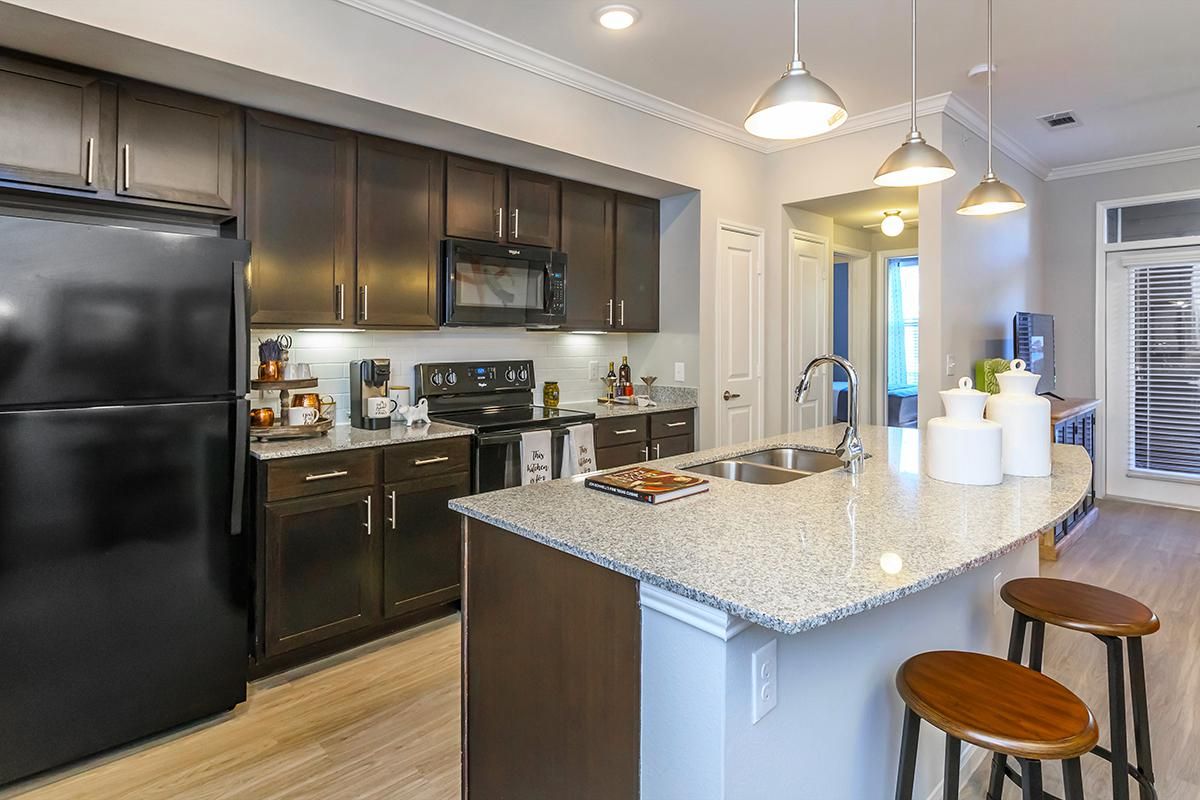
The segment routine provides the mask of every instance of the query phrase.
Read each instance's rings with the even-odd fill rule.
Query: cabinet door
[[[658,331],[659,324],[659,201],[627,195],[618,195],[616,203],[615,264],[616,328],[621,330],[640,331]]]
[[[269,657],[367,626],[378,618],[378,558],[374,553],[374,532],[379,515],[374,490],[360,489],[265,505],[265,650]]]
[[[118,195],[225,209],[231,208],[233,201],[235,146],[238,109],[231,104],[150,85],[126,83],[120,87],[118,107]]]
[[[384,615],[389,617],[456,599],[459,595],[461,555],[461,515],[449,509],[449,500],[471,494],[469,473],[457,473],[387,485],[384,491],[384,557],[383,600]]]
[[[95,76],[0,56],[0,97],[4,97],[4,109],[0,116],[0,181],[97,192],[100,181],[101,113],[101,83]]]
[[[633,443],[609,447],[598,447],[596,451],[597,469],[609,469],[641,462],[647,460],[647,445],[644,440]]]
[[[257,111],[247,113],[246,204],[246,234],[252,243],[251,282],[252,324],[337,326],[353,322],[354,199],[355,143],[353,133]]]
[[[417,328],[438,327],[437,284],[439,269],[438,256],[442,225],[443,153],[416,146],[372,137],[359,137],[357,197],[357,315],[361,324]]]
[[[660,438],[652,440],[650,456],[652,459],[665,458],[689,453],[694,451],[694,440],[692,434]]]
[[[559,247],[560,217],[560,180],[548,176],[514,170],[508,170],[508,212],[509,222],[507,239],[510,243],[555,248]]]
[[[610,190],[582,184],[564,183],[562,189],[561,218],[561,246],[567,257],[567,327],[586,330],[610,328],[615,320],[613,309],[613,257],[616,195]]]
[[[504,203],[504,168],[498,165],[449,155],[446,164],[446,236],[498,242],[503,241],[505,228]]]

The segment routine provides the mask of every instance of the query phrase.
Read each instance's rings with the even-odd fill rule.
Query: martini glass
[[[614,388],[617,381],[616,377],[605,376],[603,379],[606,385],[605,403],[610,406],[615,405],[615,395]]]
[[[640,379],[642,383],[646,385],[646,398],[648,402],[648,406],[652,407],[657,405],[650,397],[651,390],[653,385],[657,380],[657,376],[642,376]]]

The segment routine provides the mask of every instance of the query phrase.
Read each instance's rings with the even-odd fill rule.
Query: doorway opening
[[[917,427],[918,416],[919,336],[920,307],[919,302],[919,256],[914,251],[899,253],[880,253],[885,309],[884,343],[882,350],[885,363],[884,376],[884,417],[889,427]]]

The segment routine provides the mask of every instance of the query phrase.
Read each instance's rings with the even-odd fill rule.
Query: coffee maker
[[[388,386],[390,378],[390,359],[379,358],[350,361],[350,410],[352,427],[369,430],[377,430],[391,428],[391,401],[388,395]]]

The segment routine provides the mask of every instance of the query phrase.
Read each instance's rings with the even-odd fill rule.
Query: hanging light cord
[[[917,60],[917,4],[916,0],[912,0],[912,18],[911,22],[912,26],[912,51],[911,58],[912,62],[911,79],[912,83],[911,104],[911,133],[917,133],[917,87],[916,82]]]
[[[798,42],[799,38],[799,31],[798,12],[799,0],[794,0],[794,23],[793,30],[794,38],[793,59],[793,63],[798,62],[799,58]]]
[[[992,136],[992,75],[994,68],[992,49],[992,41],[993,37],[992,28],[992,0],[988,0],[987,9],[988,13],[987,28],[987,106],[988,128],[988,175],[993,175],[992,152],[993,145]]]

